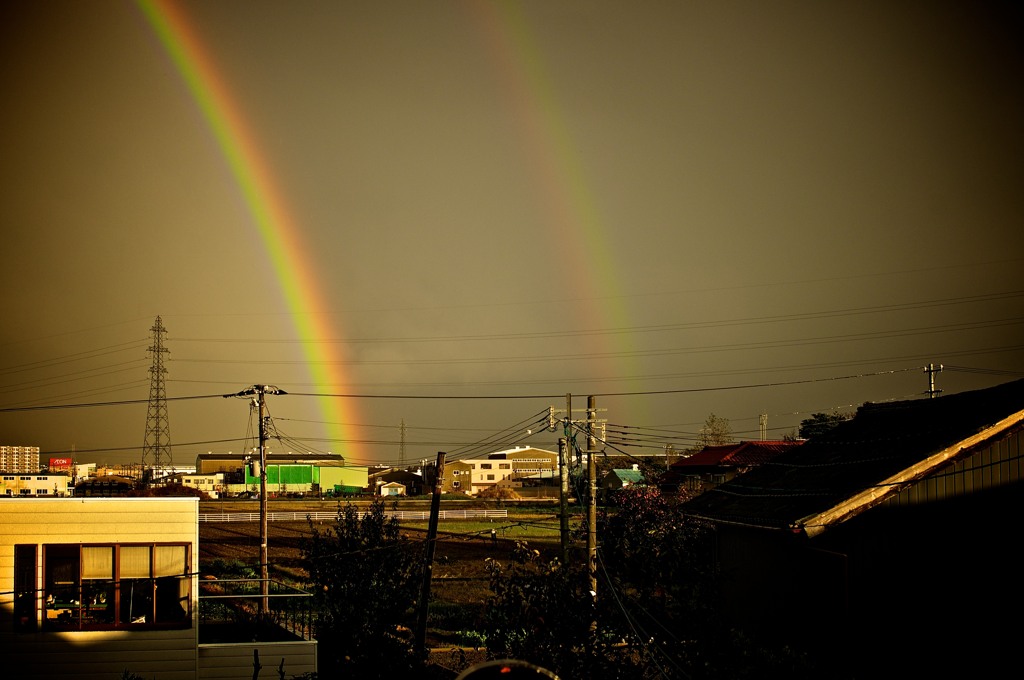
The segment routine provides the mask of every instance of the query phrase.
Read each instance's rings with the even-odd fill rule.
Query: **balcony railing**
[[[201,578],[199,589],[199,643],[236,642],[276,642],[290,640],[313,640],[312,594],[295,587],[271,579],[267,580],[267,594],[261,592],[262,579],[227,579]]]

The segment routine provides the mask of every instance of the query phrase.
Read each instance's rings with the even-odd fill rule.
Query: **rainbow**
[[[520,3],[467,2],[473,21],[483,37],[520,132],[527,163],[531,166],[548,219],[559,239],[557,250],[565,255],[566,267],[580,298],[575,306],[580,321],[610,327],[628,327],[629,317],[616,273],[615,261],[606,238],[607,226],[602,219],[582,162],[546,72],[544,56],[536,44]],[[623,374],[622,354],[630,347],[605,345],[604,352],[609,359],[605,369]]]
[[[181,77],[210,129],[240,191],[270,261],[303,348],[313,385],[343,385],[347,383],[338,366],[343,365],[338,357],[332,356],[332,343],[322,342],[333,337],[332,328],[326,323],[327,315],[320,312],[328,308],[312,271],[300,228],[289,212],[286,199],[276,182],[271,168],[245,118],[181,8],[166,0],[139,0],[138,5]],[[347,432],[347,423],[357,422],[351,398],[320,396],[318,401],[330,441],[346,443],[346,458],[363,458],[354,448],[357,443]]]

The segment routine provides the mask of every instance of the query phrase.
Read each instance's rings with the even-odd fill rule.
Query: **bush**
[[[407,632],[412,628],[423,565],[422,544],[403,538],[397,518],[386,515],[384,501],[377,498],[361,517],[356,507],[350,503],[339,507],[334,526],[324,529],[310,521],[310,536],[303,544],[303,562],[311,578],[317,622],[315,634],[319,641],[319,668],[324,677],[378,678],[407,677],[420,665]]]

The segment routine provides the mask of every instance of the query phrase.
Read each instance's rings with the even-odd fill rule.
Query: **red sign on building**
[[[72,458],[50,458],[48,467],[49,471],[69,471],[73,464]]]

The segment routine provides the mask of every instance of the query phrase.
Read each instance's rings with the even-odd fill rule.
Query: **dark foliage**
[[[493,560],[488,562],[493,595],[488,604],[485,625],[488,655],[492,658],[512,658],[530,662],[557,673],[562,679],[636,677],[638,669],[633,663],[626,674],[614,661],[611,652],[614,636],[607,636],[594,625],[596,614],[592,596],[588,593],[586,575],[581,569],[568,567],[557,560],[547,560],[525,543],[520,541],[516,546],[511,564],[504,566]]]
[[[203,500],[209,500],[210,496],[206,492],[196,488],[187,486],[180,484],[168,484],[166,485],[148,487],[141,489],[134,489],[127,493],[128,496],[137,497],[197,497]]]
[[[421,660],[415,658],[410,632],[421,577],[424,551],[422,544],[410,542],[402,536],[397,519],[386,516],[384,500],[376,499],[362,516],[353,504],[340,505],[335,523],[327,529],[310,521],[310,538],[303,544],[303,559],[311,580],[318,621],[316,635],[319,641],[319,668],[321,677],[383,678],[406,677],[420,668]]]
[[[633,487],[617,492],[613,508],[599,516],[598,536],[597,599],[591,598],[584,557],[578,557],[570,566],[548,559],[520,543],[510,564],[490,563],[492,597],[488,605],[485,628],[489,656],[523,659],[550,669],[566,680],[593,678],[648,678],[722,680],[729,678],[814,678],[802,656],[790,650],[767,648],[730,628],[720,619],[710,527],[683,517],[675,504],[651,487]]]
[[[851,419],[854,415],[849,413],[832,412],[830,413],[815,413],[809,418],[802,420],[798,432],[798,436],[803,439],[810,439],[825,433],[841,423]]]

